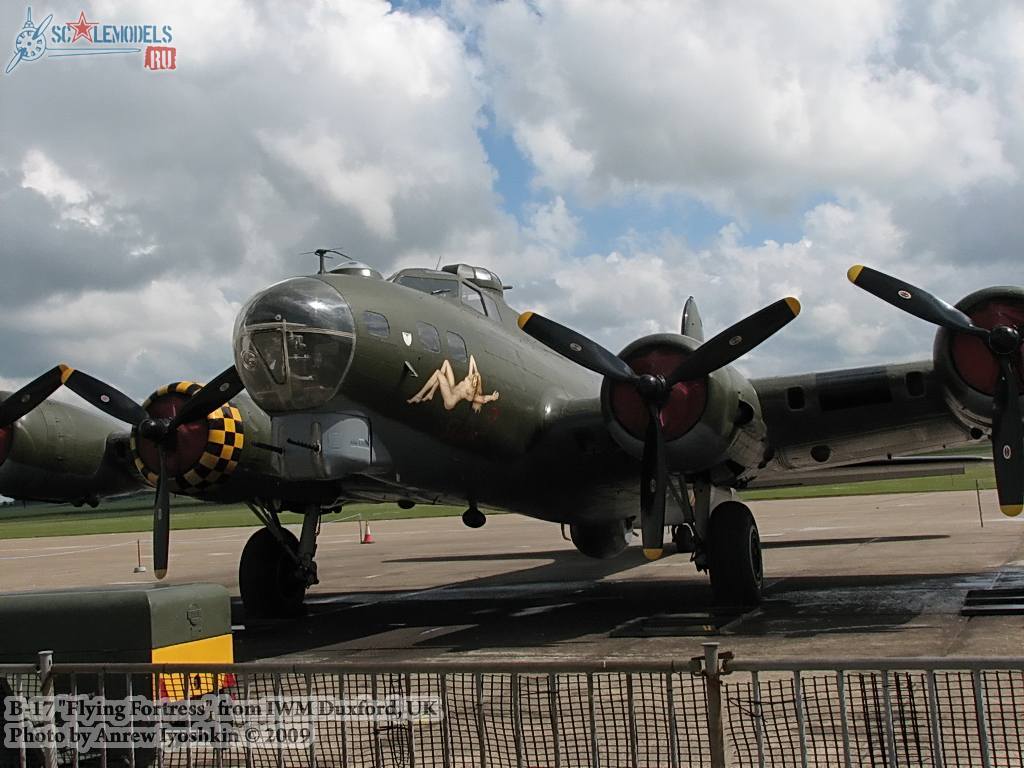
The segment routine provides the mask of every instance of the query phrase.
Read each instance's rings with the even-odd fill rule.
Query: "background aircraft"
[[[0,492],[19,499],[90,502],[146,484],[154,485],[154,570],[162,579],[168,567],[170,492],[223,501],[246,501],[264,526],[245,545],[239,571],[240,592],[249,616],[290,616],[301,610],[305,589],[317,582],[316,537],[321,518],[351,501],[396,501],[401,505],[466,502],[465,524],[483,525],[478,503],[569,525],[573,542],[585,556],[612,557],[626,548],[628,532],[638,523],[647,557],[661,557],[665,530],[710,578],[717,600],[727,603],[757,602],[763,579],[758,529],[749,509],[734,497],[738,487],[826,481],[841,466],[847,479],[908,470],[892,457],[991,437],[1001,508],[1009,515],[1020,513],[1024,486],[1020,400],[1024,289],[1002,286],[975,292],[952,308],[926,292],[866,267],[852,267],[850,281],[888,302],[938,326],[932,361],[750,380],[729,365],[797,317],[801,305],[793,298],[780,299],[706,341],[695,302],[686,302],[680,332],[646,335],[617,354],[539,314],[512,311],[496,274],[463,263],[438,270],[406,269],[388,279],[357,261],[326,272],[322,248],[319,274],[285,280],[253,296],[238,314],[234,332],[234,364],[204,386],[182,381],[161,388],[140,405],[106,383],[60,364],[0,403]],[[131,429],[119,431],[79,407],[45,400],[61,384]],[[284,509],[304,514],[298,539],[280,524]],[[918,460],[911,471],[922,473],[939,458]]]

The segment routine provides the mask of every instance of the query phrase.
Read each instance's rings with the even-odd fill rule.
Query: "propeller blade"
[[[168,565],[169,535],[170,525],[169,519],[170,513],[170,506],[169,491],[166,474],[166,449],[161,443],[158,448],[159,462],[159,471],[154,509],[153,534],[153,562],[155,575],[158,579],[162,579],[166,576]]]
[[[619,382],[634,382],[639,378],[628,364],[620,358],[590,339],[564,326],[533,312],[525,312],[518,317],[518,325],[524,332],[551,349],[585,368]]]
[[[147,412],[135,401],[112,386],[78,370],[64,366],[64,384],[91,405],[113,417],[134,427],[149,416]]]
[[[660,409],[653,403],[649,403],[649,419],[642,460],[641,495],[641,527],[643,554],[649,560],[657,560],[662,556],[666,499],[667,471],[664,439],[660,418]]]
[[[886,274],[862,265],[854,265],[847,272],[848,279],[857,286],[888,303],[923,320],[948,329],[987,338],[988,331],[974,326],[969,317],[959,310],[924,290]]]
[[[0,405],[0,427],[9,426],[32,410],[59,388],[63,382],[66,366],[58,365],[38,377],[7,397]]]
[[[232,365],[207,384],[188,400],[169,425],[169,432],[175,431],[179,425],[204,419],[211,412],[222,406],[245,388],[235,367]]]
[[[1000,508],[1006,516],[1015,516],[1021,513],[1024,503],[1024,438],[1024,427],[1022,427],[1017,372],[1009,356],[999,356],[1002,373],[1000,391],[995,401],[991,436],[993,451],[994,465]]]
[[[714,371],[726,366],[762,343],[799,315],[801,308],[799,301],[792,297],[787,297],[765,307],[733,325],[702,344],[665,380],[669,388],[679,382],[701,379]]]

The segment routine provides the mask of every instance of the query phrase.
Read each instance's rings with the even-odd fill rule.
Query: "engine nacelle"
[[[936,334],[933,351],[935,369],[943,383],[946,402],[959,420],[973,431],[989,432],[992,424],[993,398],[999,379],[999,364],[984,340],[964,334],[941,329]],[[1010,286],[1000,286],[980,290],[969,295],[956,304],[957,308],[969,316],[975,325],[989,329],[997,325],[1010,325],[1024,330],[1024,289]],[[1018,383],[1024,393],[1024,353],[1017,360]]]
[[[117,427],[104,417],[76,406],[56,401],[45,401],[12,425],[0,429],[0,493],[16,499],[74,503],[93,502],[99,497],[138,489],[138,483],[129,467],[125,443],[112,440],[108,436]]]
[[[183,425],[179,428],[173,448],[166,455],[170,492],[196,495],[201,494],[214,486],[227,481],[238,466],[245,443],[245,432],[242,414],[238,408],[229,403],[208,414],[206,419]],[[172,383],[157,390],[143,403],[143,407],[153,418],[173,418],[188,399],[201,389],[201,385],[188,381]],[[146,482],[155,487],[158,479],[159,457],[156,442],[138,437],[137,428],[132,430],[130,443],[136,467]]]
[[[704,380],[678,383],[672,390],[668,401],[662,409],[662,423],[670,470],[680,472],[702,471],[731,461],[744,468],[757,466],[763,459],[766,449],[766,431],[756,393],[747,380],[727,366],[714,372]],[[606,380],[602,384],[601,401],[606,425],[614,440],[630,455],[640,458],[649,417],[648,408],[633,386]],[[698,341],[676,334],[657,334],[637,339],[619,354],[637,373],[667,376],[698,346]]]

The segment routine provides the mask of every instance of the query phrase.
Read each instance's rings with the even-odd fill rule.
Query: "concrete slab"
[[[484,528],[470,531],[456,517],[372,523],[376,544],[360,545],[356,522],[324,523],[318,556],[322,582],[309,594],[309,616],[297,622],[247,626],[235,633],[238,659],[281,657],[313,660],[468,656],[475,657],[690,657],[711,637],[742,656],[1024,655],[1024,616],[960,616],[960,606],[968,589],[1024,586],[1024,521],[1003,518],[991,493],[983,494],[985,527],[980,527],[974,492],[755,502],[752,506],[762,534],[768,585],[765,605],[745,615],[712,615],[710,587],[683,554],[647,564],[636,546],[612,561],[594,561],[579,555],[554,525],[510,515],[492,516]],[[0,541],[0,584],[5,591],[131,583],[152,580],[152,572],[133,574],[138,539],[148,566],[151,548],[146,534],[107,535]],[[213,581],[237,592],[237,560],[252,528],[173,532],[169,582]]]

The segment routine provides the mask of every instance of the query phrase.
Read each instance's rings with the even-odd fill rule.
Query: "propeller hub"
[[[1003,325],[998,325],[990,331],[988,338],[988,345],[993,352],[998,355],[1009,355],[1014,353],[1021,345],[1021,334],[1017,329],[1011,326]]]
[[[659,404],[666,399],[668,388],[664,375],[647,373],[640,376],[636,383],[636,387],[638,391],[645,400],[653,401]]]
[[[160,442],[164,440],[168,434],[171,420],[168,418],[147,418],[140,423],[138,429],[139,434],[142,438],[156,442]]]

